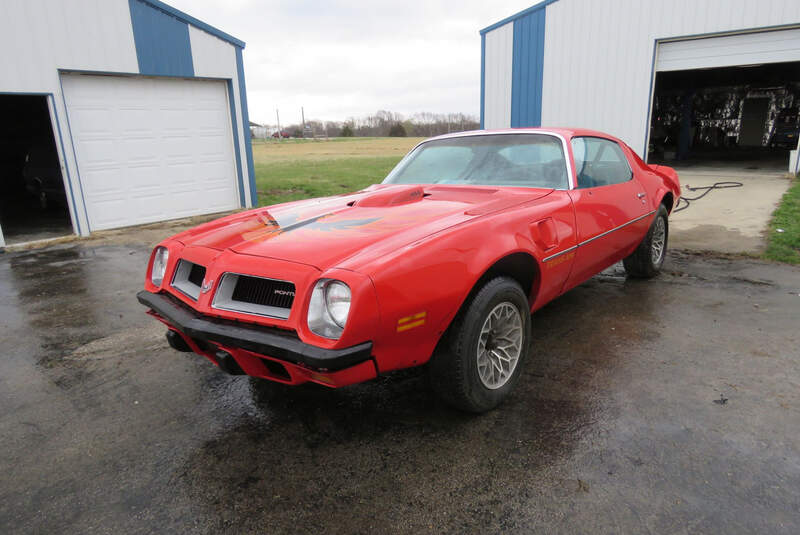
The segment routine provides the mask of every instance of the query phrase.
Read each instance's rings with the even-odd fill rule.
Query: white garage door
[[[83,195],[91,231],[229,210],[239,206],[237,179],[227,87],[224,82],[134,77],[76,75],[63,75],[62,80]]]
[[[800,29],[785,30],[753,33],[660,43],[658,49],[656,71],[669,71],[781,62],[800,61]]]

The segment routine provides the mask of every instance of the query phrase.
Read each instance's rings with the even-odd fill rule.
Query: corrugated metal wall
[[[0,92],[53,92],[59,85],[58,68],[81,70],[139,72],[127,0],[74,0],[70,1],[34,0],[3,0],[0,26]]]
[[[256,198],[252,186],[249,150],[249,135],[243,70],[241,66],[241,48],[244,44],[190,17],[181,15],[172,8],[156,0],[3,0],[3,15],[0,19],[0,46],[4,52],[0,56],[0,93],[31,93],[47,95],[53,113],[56,139],[69,187],[67,193],[76,233],[88,234],[89,227],[82,196],[78,170],[61,86],[61,71],[182,76],[210,77],[227,79],[237,143],[243,150],[237,152],[239,169],[243,175],[244,196],[249,204]],[[180,54],[175,69],[162,69],[167,63],[136,52],[149,40],[166,47],[162,37],[146,30],[135,40],[132,18],[137,13],[145,13],[174,26],[188,27],[189,41],[171,51]],[[142,58],[153,60],[141,67]],[[224,40],[210,33],[225,36]],[[188,45],[192,57],[187,57]]]
[[[579,126],[606,131],[623,139],[641,154],[644,149],[651,92],[651,83],[656,40],[677,37],[795,24],[800,24],[800,0],[611,0],[559,0],[545,3],[541,10],[546,12],[541,93],[541,124],[555,126]],[[487,88],[498,82],[489,75],[493,72],[487,44],[485,67],[484,125],[503,123],[507,115],[505,126],[511,125],[514,112],[501,109],[503,105]],[[520,84],[521,94],[514,93],[512,99],[535,104],[538,88],[535,83]],[[519,63],[526,53],[513,54],[512,73],[525,68]],[[516,25],[512,16],[508,22],[486,33],[486,37]],[[518,125],[535,125],[535,114],[529,112]],[[529,65],[535,47],[529,47],[526,61]]]
[[[510,125],[511,109],[512,78],[513,38],[513,24],[508,24],[485,34],[485,75],[484,104],[484,128],[490,129],[497,128],[505,128]]]

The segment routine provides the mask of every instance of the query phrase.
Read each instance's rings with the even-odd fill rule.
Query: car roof
[[[445,134],[427,139],[424,141],[479,135],[502,134],[523,134],[527,133],[534,134],[538,133],[543,134],[557,134],[567,139],[578,136],[601,137],[616,141],[621,142],[619,139],[606,133],[594,130],[581,128],[553,127],[537,127],[535,128],[516,128],[498,129],[476,130]]]

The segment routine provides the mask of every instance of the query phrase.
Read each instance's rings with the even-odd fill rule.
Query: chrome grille
[[[295,286],[291,282],[254,276],[231,273],[225,273],[214,297],[212,305],[214,308],[285,319],[289,317],[295,294]]]
[[[232,300],[246,303],[290,309],[294,299],[295,288],[294,284],[288,282],[262,278],[240,275],[232,295]]]
[[[183,294],[196,301],[200,293],[204,278],[207,270],[204,266],[180,259],[176,268],[171,285]]]

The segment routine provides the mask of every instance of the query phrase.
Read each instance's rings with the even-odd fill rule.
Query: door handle
[[[642,192],[637,194],[637,198],[641,199],[645,197],[646,195],[646,194]]]

